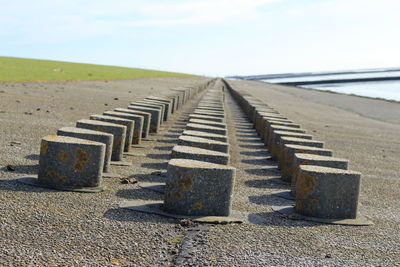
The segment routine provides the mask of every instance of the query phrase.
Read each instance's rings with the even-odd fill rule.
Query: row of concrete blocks
[[[254,126],[261,139],[268,148],[273,158],[278,161],[278,166],[282,174],[282,179],[291,185],[290,194],[282,195],[295,200],[295,211],[300,214],[306,216],[325,219],[356,219],[358,215],[358,202],[361,179],[361,173],[348,170],[348,159],[334,158],[332,150],[324,149],[324,142],[314,140],[304,129],[260,100],[246,93],[235,90],[226,83],[232,94]]]
[[[189,120],[184,131],[178,140],[178,144],[172,148],[171,159],[168,164],[167,172],[166,185],[164,197],[164,209],[170,213],[188,216],[227,216],[231,213],[232,197],[236,171],[234,167],[229,166],[229,146],[227,134],[227,126],[225,123],[225,115],[221,83],[217,83],[212,89],[208,90],[199,103],[196,109],[189,116]]]
[[[141,143],[142,138],[147,138],[149,134],[158,132],[162,123],[168,120],[170,116],[201,91],[208,87],[208,83],[195,88],[171,89],[172,93],[164,97],[150,96],[141,101],[132,102],[127,109],[118,108],[111,111],[107,111],[100,115],[91,115],[89,119],[77,120],[75,127],[64,127],[58,130],[57,134],[44,137],[41,141],[39,163],[39,171],[37,180],[27,179],[19,180],[29,184],[63,190],[90,192],[99,192],[103,190],[101,177],[114,177],[109,172],[110,164],[128,166],[132,164],[123,160],[123,155],[133,154],[130,149]]]

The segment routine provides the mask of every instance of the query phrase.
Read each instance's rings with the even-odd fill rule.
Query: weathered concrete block
[[[112,134],[96,131],[81,128],[71,127],[64,127],[57,130],[57,136],[66,136],[71,137],[88,140],[105,144],[105,152],[103,170],[105,172],[109,172],[112,151],[113,141],[113,136]]]
[[[257,125],[262,117],[265,116],[269,115],[277,117],[279,116],[280,118],[285,117],[277,111],[273,109],[269,108],[258,108],[256,107],[253,112],[252,114],[253,118],[253,122],[256,126]]]
[[[164,207],[167,212],[184,215],[195,216],[227,216],[231,213],[232,197],[235,179],[235,168],[228,166],[199,161],[180,159],[173,159],[169,161],[167,172],[166,185],[164,200]]]
[[[161,116],[162,114],[160,109],[150,108],[137,105],[131,105],[127,107],[130,110],[146,112],[151,113],[150,132],[151,133],[157,133],[159,130],[161,123],[162,118]]]
[[[105,144],[87,140],[64,136],[47,136],[42,139],[40,151],[38,181],[41,184],[59,189],[75,189],[85,187],[97,187],[101,186],[101,179],[104,161],[105,149]]]
[[[221,118],[209,116],[202,115],[190,114],[189,116],[189,120],[192,119],[198,119],[212,121],[219,122],[223,122],[225,121],[224,118]]]
[[[300,165],[299,169],[299,173],[296,186],[296,200],[295,209],[299,214],[312,217],[331,219],[354,219],[357,217],[359,190],[360,192],[361,174],[357,172],[325,167],[306,165]]]
[[[282,119],[282,120],[268,118],[263,117],[263,120],[261,120],[259,126],[260,126],[258,130],[263,138],[268,138],[270,130],[272,125],[276,126],[280,126],[294,128],[300,128],[300,125],[289,121],[290,120],[286,120]]]
[[[277,142],[275,132],[277,131],[281,131],[297,133],[305,134],[306,132],[304,129],[282,126],[271,124],[268,129],[267,127],[268,135],[268,139],[267,143],[269,148],[271,145],[275,145]]]
[[[138,111],[122,108],[117,108],[113,111],[125,113],[142,116],[143,118],[142,137],[143,138],[147,138],[149,134],[151,117],[151,113],[147,112]]]
[[[199,137],[213,140],[223,142],[228,142],[228,137],[225,135],[221,135],[215,134],[199,131],[186,130],[184,131],[183,131],[182,135],[185,135]]]
[[[226,123],[217,122],[206,120],[199,119],[195,119],[191,118],[193,119],[189,119],[189,123],[203,124],[206,125],[219,128],[226,129],[227,127]]]
[[[174,94],[178,95],[178,109],[181,109],[185,102],[184,99],[185,95],[184,92],[178,90],[172,89],[170,90],[173,91]]]
[[[155,109],[160,110],[160,123],[162,126],[164,119],[165,109],[164,105],[159,104],[151,103],[144,101],[134,101],[136,102],[131,102],[130,105],[138,105],[144,107],[152,108]]]
[[[207,102],[199,102],[197,106],[197,108],[206,108],[217,109],[219,111],[224,111],[224,106],[223,102],[218,103],[214,102],[213,103]]]
[[[291,137],[305,139],[310,140],[312,139],[312,135],[306,134],[296,133],[284,131],[275,131],[274,133],[273,131],[273,136],[268,140],[272,140],[267,145],[269,150],[271,154],[273,159],[275,159],[275,156],[273,155],[277,155],[277,152],[276,151],[280,149],[280,138],[285,137]]]
[[[167,105],[168,115],[169,116],[171,116],[173,112],[173,100],[171,99],[163,98],[161,97],[149,96],[145,98],[145,100],[149,100],[158,102],[165,103]]]
[[[221,118],[224,119],[225,117],[225,115],[223,114],[219,114],[211,113],[207,111],[203,111],[197,110],[199,111],[193,111],[193,113],[191,114],[198,115],[203,115],[211,117]]]
[[[170,96],[166,96],[166,98],[171,100],[172,102],[172,113],[175,113],[178,109],[179,96],[177,95],[168,95]]]
[[[211,150],[194,147],[177,145],[173,147],[171,154],[171,158],[177,158],[194,160],[208,162],[218,164],[228,165],[230,157],[228,153],[225,153]]]
[[[293,121],[286,119],[277,118],[273,117],[262,117],[260,125],[260,134],[264,143],[264,144],[268,144],[269,134],[269,126],[267,126],[268,121],[269,122],[271,123],[275,122],[279,122],[294,123]]]
[[[285,157],[284,152],[285,154],[284,145],[287,144],[291,144],[305,146],[311,147],[322,148],[324,147],[324,142],[319,141],[293,137],[289,136],[281,136],[280,138],[276,139],[276,144],[275,148],[277,148],[273,151],[270,152],[275,154],[272,156],[278,160],[278,166],[282,166]]]
[[[134,126],[133,130],[132,143],[130,144],[141,144],[142,132],[143,131],[144,117],[139,115],[131,114],[122,112],[112,111],[106,111],[102,113],[104,114],[102,115],[114,117],[121,118],[134,121]]]
[[[121,161],[122,159],[125,141],[126,135],[126,131],[127,127],[123,125],[116,124],[103,121],[89,120],[84,119],[76,122],[76,127],[81,128],[97,131],[104,132],[112,134],[114,138],[113,141],[112,153],[111,160],[117,161]]]
[[[202,124],[192,123],[188,123],[186,126],[186,130],[201,131],[216,134],[223,135],[227,135],[227,129],[218,128],[218,127],[209,126]]]
[[[105,122],[126,126],[126,135],[124,141],[124,151],[127,152],[131,151],[131,146],[133,138],[134,122],[133,120],[129,120],[127,119],[109,116],[103,115],[99,115],[95,114],[90,116],[90,120],[100,121]],[[115,137],[114,138],[114,142],[116,142]],[[82,128],[84,127],[79,127]]]
[[[333,154],[332,150],[331,150],[320,148],[306,146],[290,144],[285,144],[284,147],[284,152],[282,161],[281,170],[282,178],[284,181],[291,182],[295,167],[294,162],[294,154],[297,153],[306,153],[315,155],[328,156],[332,156]]]
[[[138,101],[140,102],[147,103],[161,107],[163,111],[163,121],[167,121],[168,120],[170,115],[169,104],[164,102],[155,101],[155,100],[144,99],[143,101]]]
[[[187,136],[183,135],[178,138],[178,145],[196,147],[204,149],[212,150],[227,153],[229,152],[229,144],[227,143],[222,142],[204,138],[192,136]]]
[[[294,166],[292,175],[291,188],[292,195],[296,196],[295,195],[296,188],[297,178],[299,171],[299,165],[309,165],[340,169],[347,170],[349,161],[346,159],[336,158],[328,156],[324,156],[302,153],[294,153],[293,167]]]
[[[195,112],[199,111],[202,112],[206,112],[211,114],[220,115],[224,115],[226,114],[222,111],[223,112],[219,111],[215,111],[203,109],[197,109],[197,108],[193,111]]]

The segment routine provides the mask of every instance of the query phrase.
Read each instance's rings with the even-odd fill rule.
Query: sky
[[[365,68],[400,67],[400,15],[400,1],[396,0],[176,0],[20,0],[9,1],[0,0],[1,11],[0,20],[0,56],[22,57],[166,70],[212,76],[243,75],[312,71],[322,71]]]

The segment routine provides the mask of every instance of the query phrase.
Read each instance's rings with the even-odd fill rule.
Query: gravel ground
[[[231,165],[237,168],[237,173],[233,208],[248,219],[248,223],[237,225],[203,225],[181,226],[176,220],[119,209],[117,203],[131,199],[160,200],[162,195],[131,184],[121,184],[118,179],[105,179],[106,191],[95,194],[84,194],[49,190],[17,184],[15,178],[36,172],[40,137],[53,133],[62,126],[72,126],[76,120],[114,107],[126,107],[130,100],[136,100],[148,95],[163,95],[168,88],[197,85],[206,82],[205,78],[161,78],[126,81],[0,84],[0,115],[0,143],[1,151],[0,166],[14,165],[16,169],[13,173],[4,168],[0,169],[0,265],[70,265],[185,266],[366,266],[389,266],[400,265],[400,210],[399,205],[400,125],[392,120],[374,119],[358,104],[345,109],[345,102],[328,101],[331,94],[305,90],[294,93],[287,88],[254,82],[233,81],[232,85],[262,99],[292,120],[300,124],[318,140],[325,141],[326,147],[334,150],[334,156],[348,158],[352,170],[363,172],[363,183],[360,200],[362,213],[376,224],[368,227],[334,226],[288,219],[272,211],[271,206],[288,205],[288,201],[274,196],[273,191],[289,187],[276,182],[280,174],[274,161],[269,160],[269,154],[258,138],[252,126],[231,97],[226,96],[226,108],[231,148]],[[187,122],[187,116],[197,103],[195,99],[170,121],[159,134],[152,136],[155,141],[146,141],[143,148],[137,148],[138,153],[145,153],[147,157],[132,157],[133,167],[112,167],[114,172],[143,181],[163,182],[163,177],[153,173],[165,171],[168,155]],[[369,100],[378,107],[387,105],[385,101]],[[10,145],[13,140],[22,143]],[[393,112],[400,108],[397,103]]]

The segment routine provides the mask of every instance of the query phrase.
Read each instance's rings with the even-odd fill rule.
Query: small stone
[[[41,109],[42,108],[37,108],[36,111],[40,111]]]
[[[12,146],[17,145],[21,145],[21,142],[17,141],[11,141],[10,144]]]
[[[20,100],[16,100],[17,103],[21,103],[21,101]]]
[[[70,107],[70,110],[74,110],[74,107]]]
[[[15,166],[10,165],[6,165],[8,166],[6,167],[8,171],[15,171],[16,170]]]
[[[24,112],[25,115],[32,115],[34,113],[30,112]]]
[[[133,178],[120,178],[122,184],[136,184],[138,182],[137,179]]]
[[[118,100],[120,99],[116,97],[115,99],[114,97],[114,100]]]
[[[198,225],[198,224],[192,221],[193,220],[185,219],[181,219],[179,222],[182,227],[193,227]]]
[[[106,106],[108,106],[108,104],[106,103],[103,104]]]

